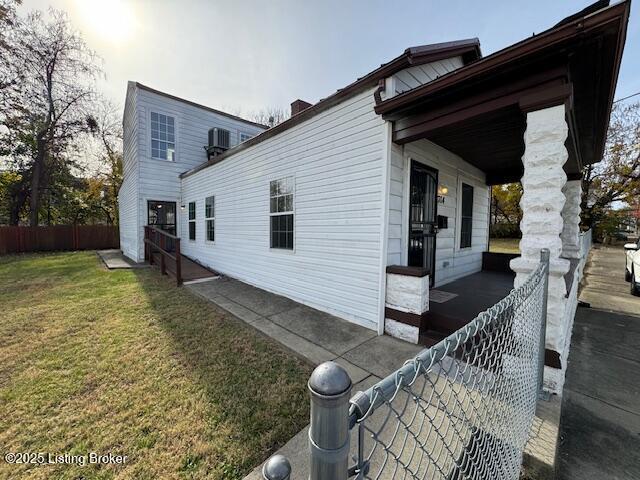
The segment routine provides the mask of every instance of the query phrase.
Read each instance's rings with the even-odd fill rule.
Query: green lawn
[[[183,478],[237,479],[243,476],[309,422],[308,399],[305,385],[312,368],[220,309],[190,294],[186,288],[176,288],[172,280],[150,269],[107,271],[92,251],[0,257],[0,304],[3,308],[0,323],[0,478],[83,479],[134,478],[138,479]],[[50,452],[56,454],[120,453],[129,457],[125,465],[79,466],[47,465],[38,466],[8,465],[3,459],[6,452]]]
[[[514,238],[491,238],[489,242],[489,251],[497,253],[519,253],[519,245],[520,239]]]

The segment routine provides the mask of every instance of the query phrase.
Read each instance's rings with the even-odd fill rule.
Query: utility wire
[[[636,92],[636,93],[630,95],[614,101],[613,103],[617,103],[630,98],[640,95],[640,92]]]

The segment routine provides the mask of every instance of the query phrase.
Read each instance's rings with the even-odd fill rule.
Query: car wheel
[[[638,285],[635,279],[635,275],[633,271],[631,275],[631,280],[630,293],[635,296],[640,296],[640,285]]]
[[[630,282],[631,280],[631,273],[625,266],[625,280],[626,282]]]

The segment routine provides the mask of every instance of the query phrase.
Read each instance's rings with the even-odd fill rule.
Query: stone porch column
[[[563,191],[567,178],[563,166],[569,157],[565,145],[568,134],[568,126],[565,120],[565,105],[558,105],[526,113],[527,127],[524,135],[525,151],[523,156],[524,174],[522,178],[523,194],[520,204],[523,212],[523,216],[520,226],[522,234],[520,245],[521,256],[511,260],[510,267],[516,273],[515,288],[519,287],[539,264],[541,248],[548,248],[550,252],[550,271],[549,282],[546,339],[546,348],[556,353],[561,357],[565,342],[564,318],[566,298],[566,286],[564,278],[570,267],[569,261],[562,258],[562,242],[560,236],[563,230],[563,222],[562,213],[565,202]],[[545,387],[556,393],[561,389],[563,375],[561,370],[545,367]]]
[[[561,236],[562,244],[562,257],[570,259],[579,259],[581,255],[581,248],[579,235],[580,231],[579,227],[581,207],[580,206],[582,193],[580,180],[571,180],[566,183],[563,190],[566,200],[562,213],[564,224]]]

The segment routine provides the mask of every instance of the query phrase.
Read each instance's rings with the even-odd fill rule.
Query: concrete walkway
[[[629,295],[629,286],[624,280],[624,255],[622,247],[595,248],[586,269],[586,283],[581,294],[581,300],[590,302],[592,308],[579,308],[576,315],[562,404],[557,476],[558,480],[589,479],[640,479],[640,298]]]
[[[342,365],[349,374],[354,385],[352,391],[365,390],[400,367],[404,361],[416,355],[423,347],[415,345],[386,336],[378,336],[376,332],[345,321],[331,315],[227,277],[222,277],[205,283],[191,284],[186,287],[196,294],[214,303],[281,344],[313,365],[318,365],[331,359]],[[308,478],[308,425],[297,434],[277,452],[285,455],[290,461],[296,478]],[[261,464],[245,478],[255,480],[262,479]]]
[[[318,365],[326,361],[334,360],[341,364],[350,375],[354,385],[370,377],[383,378],[399,368],[405,360],[412,357],[423,348],[386,336],[378,336],[375,331],[356,325],[289,299],[266,291],[227,277],[223,277],[204,283],[188,285],[189,289],[198,295],[216,304],[280,343],[313,365]]]
[[[99,250],[96,252],[108,269],[122,269],[145,268],[150,266],[146,263],[137,263],[123,255],[121,251],[117,249],[110,249],[106,250]]]

